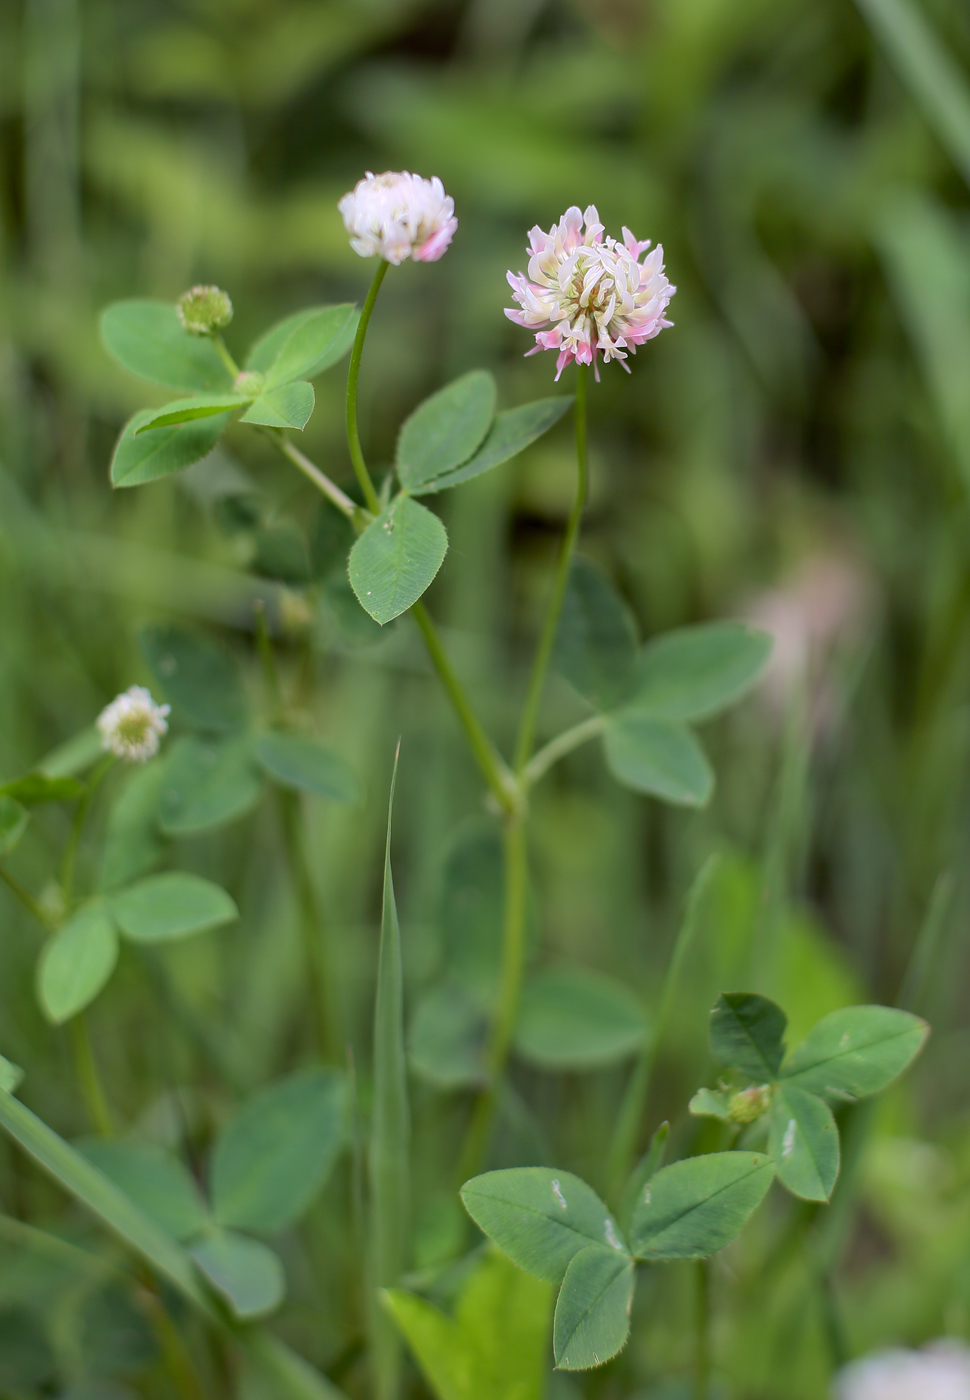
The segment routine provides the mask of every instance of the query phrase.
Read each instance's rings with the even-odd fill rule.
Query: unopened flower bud
[[[237,375],[233,388],[235,393],[248,398],[257,398],[262,391],[264,386],[264,376],[256,371],[243,371]]]
[[[169,705],[157,705],[146,687],[132,686],[129,690],[121,694],[103,710],[96,723],[102,736],[102,747],[118,757],[131,761],[145,762],[159,752],[160,739],[168,730],[167,717],[170,711]]]
[[[753,1123],[767,1111],[770,1105],[770,1089],[768,1085],[749,1087],[732,1095],[728,1108],[728,1116],[731,1121],[745,1125]]]
[[[177,303],[177,312],[183,328],[190,334],[197,336],[212,335],[230,323],[233,315],[232,303],[227,293],[213,285],[197,285],[181,295]]]

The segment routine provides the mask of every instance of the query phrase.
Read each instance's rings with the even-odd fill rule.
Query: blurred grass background
[[[524,268],[527,229],[594,202],[607,226],[664,242],[676,326],[597,386],[591,400],[593,491],[582,549],[609,567],[647,635],[707,617],[748,614],[778,632],[777,663],[761,692],[707,732],[719,786],[707,812],[683,815],[615,788],[595,752],[578,751],[535,795],[536,959],[602,968],[654,998],[690,882],[711,851],[723,853],[645,1129],[682,1108],[705,1072],[706,1013],[718,989],[744,981],[779,998],[799,1035],[820,1013],[850,1000],[894,1001],[940,874],[941,951],[919,994],[935,1035],[917,1071],[880,1106],[847,1201],[816,1227],[812,1256],[780,1262],[768,1288],[751,1268],[785,1227],[781,1206],[755,1228],[733,1290],[724,1276],[716,1348],[732,1396],[822,1397],[838,1351],[970,1330],[970,1246],[966,967],[970,625],[970,229],[956,136],[904,81],[849,0],[274,0],[0,0],[0,773],[13,776],[88,722],[119,689],[148,677],[135,640],[140,623],[165,617],[210,627],[246,659],[257,691],[252,599],[274,603],[288,674],[313,678],[314,725],[358,766],[370,794],[363,810],[312,811],[314,872],[338,942],[344,1026],[366,1070],[385,797],[395,736],[403,734],[395,858],[412,1004],[489,915],[442,899],[442,873],[463,823],[482,822],[476,776],[406,620],[379,636],[343,584],[340,536],[309,488],[240,431],[210,470],[112,495],[106,474],[115,434],[147,392],[112,364],[96,336],[99,307],[121,296],[175,297],[196,280],[224,285],[237,307],[227,342],[238,352],[270,322],[305,303],[361,299],[371,270],[349,250],[335,202],[368,168],[438,174],[457,203],[459,234],[441,264],[405,267],[387,280],[364,357],[361,413],[370,461],[389,463],[399,421],[425,393],[472,365],[494,369],[504,407],[551,392],[552,357],[522,358],[528,339],[504,318],[506,268]],[[214,1067],[191,1034],[165,1020],[127,963],[91,1016],[114,1103],[128,1122],[161,1123],[172,1083],[182,1082],[201,1139],[243,1088],[267,1081],[309,1054],[295,910],[272,811],[177,853],[234,891],[242,926],[170,951],[175,990],[219,1048]],[[562,428],[528,454],[444,501],[452,548],[429,603],[506,747],[572,486],[570,432]],[[544,1076],[521,1070],[499,1151],[505,1161],[550,1160],[596,1179],[624,1075]],[[0,890],[0,1050],[28,1067],[27,1100],[66,1134],[83,1130],[64,1044],[35,1011],[31,986],[38,936]],[[353,1390],[355,1359],[340,1296],[348,1246],[323,1213],[292,1257],[287,1335]],[[452,1234],[447,1160],[462,1124],[463,1100],[415,1084],[418,1266],[447,1255]],[[584,1381],[588,1395],[641,1392],[686,1366],[689,1298],[672,1270],[670,1287],[640,1295],[632,1345],[618,1365]],[[342,431],[343,368],[320,380],[305,449],[344,486],[353,481]],[[50,1188],[0,1143],[0,1202],[11,1215],[44,1220],[62,1209]],[[0,1306],[46,1307],[67,1285],[10,1250]],[[17,858],[25,879],[42,886],[65,831],[52,811],[35,823]],[[959,68],[970,65],[970,13],[954,0],[919,3]],[[560,681],[546,695],[546,735],[577,716],[576,700]]]

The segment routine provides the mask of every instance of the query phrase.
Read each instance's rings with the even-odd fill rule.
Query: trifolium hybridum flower
[[[170,711],[170,705],[156,705],[148,689],[136,685],[118,696],[98,716],[97,725],[102,737],[102,747],[119,757],[130,761],[145,762],[159,752],[160,739],[168,730],[167,717]]]
[[[385,172],[376,176],[369,172],[338,204],[353,250],[363,257],[380,256],[396,267],[409,257],[416,261],[432,262],[438,260],[449,246],[457,226],[453,199],[446,194],[439,178],[428,179],[406,172]]]
[[[663,315],[676,290],[664,276],[663,249],[660,244],[640,262],[651,242],[638,242],[625,226],[622,244],[612,237],[604,237],[597,210],[591,204],[584,213],[573,205],[547,234],[537,226],[530,231],[529,279],[523,274],[506,274],[520,309],[506,308],[506,316],[521,326],[536,331],[536,345],[527,355],[550,349],[558,351],[556,380],[568,364],[594,365],[598,379],[598,356],[602,353],[605,362],[616,359],[623,363],[636,347],[672,324]]]
[[[970,1395],[970,1348],[957,1341],[945,1340],[936,1342],[920,1351],[894,1349],[853,1362],[839,1373],[835,1381],[834,1400],[967,1400]]]
[[[214,334],[230,323],[233,315],[232,303],[227,293],[213,285],[197,285],[181,295],[177,303],[177,312],[183,328],[189,333],[196,336],[205,336]]]

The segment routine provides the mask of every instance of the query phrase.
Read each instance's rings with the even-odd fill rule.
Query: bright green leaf
[[[267,731],[257,738],[254,749],[256,759],[270,777],[284,787],[344,803],[355,803],[361,799],[360,785],[353,771],[341,757],[314,740],[297,735],[278,731]]]
[[[190,723],[203,729],[221,731],[240,727],[246,718],[246,703],[240,671],[232,654],[207,636],[172,625],[157,624],[141,627],[139,634],[139,643],[149,667],[177,711]]]
[[[122,366],[139,377],[168,388],[185,391],[212,392],[229,391],[232,386],[231,376],[211,341],[188,334],[182,326],[174,304],[143,300],[129,300],[112,304],[101,315],[101,334],[107,349]]]
[[[693,1096],[689,1102],[688,1108],[691,1115],[699,1117],[711,1117],[726,1121],[729,1115],[730,1097],[728,1092],[720,1090],[713,1091],[707,1088],[701,1088]]]
[[[246,397],[237,394],[200,396],[176,401],[159,409],[152,410],[146,421],[138,425],[134,431],[136,437],[169,427],[222,415],[240,409],[250,400]]]
[[[530,980],[523,991],[514,1044],[518,1056],[540,1067],[552,1069],[590,1069],[614,1063],[635,1053],[641,1046],[648,1029],[641,1001],[622,983],[598,973],[577,969],[560,969],[542,973]]]
[[[634,1211],[630,1231],[633,1253],[639,1258],[650,1260],[703,1258],[715,1253],[733,1240],[769,1190],[774,1174],[773,1162],[764,1155],[741,1151],[716,1153],[682,1160],[662,1169],[643,1188]]]
[[[167,759],[159,806],[159,821],[162,832],[170,837],[188,837],[222,826],[243,816],[255,806],[263,792],[263,781],[253,761],[251,736],[221,741],[185,736],[173,745]]]
[[[633,1261],[626,1255],[604,1246],[587,1246],[574,1256],[567,1268],[556,1305],[554,1328],[554,1352],[557,1367],[563,1370],[585,1370],[604,1364],[620,1351],[628,1338],[630,1326],[629,1318],[635,1282]]]
[[[119,952],[117,933],[104,905],[99,901],[82,908],[46,942],[38,964],[37,985],[38,998],[47,1018],[60,1025],[85,1008],[101,991],[113,972]]]
[[[713,772],[699,743],[689,730],[679,725],[655,720],[630,708],[608,717],[604,735],[604,744],[608,768],[618,781],[635,790],[678,805],[704,806],[710,798],[714,782]]]
[[[712,1058],[721,1065],[739,1069],[743,1074],[760,1083],[772,1082],[777,1078],[784,1055],[784,1035],[787,1024],[785,1013],[773,1002],[762,996],[745,993],[726,993],[720,995],[711,1013],[709,1036]]]
[[[32,772],[16,780],[0,785],[0,797],[6,797],[26,807],[41,805],[52,802],[61,802],[72,801],[85,791],[83,783],[72,777],[50,778],[40,772]]]
[[[631,1173],[623,1189],[618,1210],[618,1219],[623,1230],[627,1233],[632,1215],[641,1192],[649,1180],[662,1166],[670,1129],[669,1122],[663,1121],[653,1135],[648,1148]]]
[[[191,1174],[178,1158],[154,1145],[98,1138],[85,1141],[77,1146],[83,1156],[119,1187],[142,1211],[174,1238],[183,1241],[199,1234],[209,1221],[207,1206]]]
[[[838,1129],[830,1109],[822,1099],[794,1085],[781,1085],[776,1089],[772,1110],[768,1150],[774,1161],[778,1178],[793,1194],[807,1200],[825,1201],[830,1198],[839,1172],[840,1152]]]
[[[213,1157],[211,1175],[214,1213],[220,1224],[258,1231],[276,1231],[298,1220],[322,1188],[346,1140],[346,1088],[344,1078],[335,1071],[319,1069],[302,1072],[278,1082],[259,1092],[236,1114],[218,1140]]]
[[[265,389],[255,400],[241,418],[241,422],[281,428],[291,428],[302,431],[313,412],[315,401],[313,386],[305,380],[299,380],[276,387]]]
[[[286,1290],[285,1274],[279,1257],[265,1244],[227,1230],[213,1228],[188,1249],[196,1264],[213,1289],[228,1302],[235,1316],[241,1320],[248,1320],[271,1313],[283,1302]]]
[[[415,495],[429,494],[454,487],[487,471],[516,456],[558,422],[573,402],[572,396],[559,396],[540,400],[497,414],[492,426],[480,448],[467,462],[434,478],[423,485],[410,488]]]
[[[408,609],[430,586],[447,552],[447,533],[438,517],[402,493],[370,524],[354,545],[349,562],[350,581],[361,605],[380,624],[385,624]]]
[[[0,858],[7,856],[16,848],[29,822],[29,814],[23,805],[11,797],[4,795],[0,797]]]
[[[138,943],[152,943],[171,940],[218,927],[238,918],[238,909],[229,894],[217,884],[187,872],[168,872],[151,876],[110,897],[110,911],[126,936]]]
[[[353,303],[307,308],[295,313],[276,324],[255,343],[246,359],[246,369],[265,374],[267,386],[272,388],[294,379],[312,379],[337,362],[350,350],[359,320],[359,313]]]
[[[601,569],[579,555],[573,559],[555,641],[554,665],[591,704],[603,709],[618,702],[629,692],[637,643],[636,625],[630,610]]]
[[[731,705],[756,683],[768,662],[772,647],[771,636],[745,623],[723,622],[678,629],[667,633],[644,647],[636,661],[636,693],[630,705],[638,711],[655,719],[677,722],[695,721],[708,718]]]
[[[571,1173],[538,1167],[493,1171],[467,1181],[461,1190],[462,1201],[476,1223],[521,1269],[551,1282],[560,1283],[571,1259],[589,1244],[604,1245],[622,1252],[623,1244],[612,1216],[591,1187]]]
[[[484,1055],[488,1029],[488,1019],[480,1004],[459,984],[445,983],[426,993],[417,1003],[410,1022],[407,1040],[408,1061],[413,1072],[444,1090],[483,1084],[487,1076]]]
[[[488,371],[476,370],[462,376],[424,401],[403,424],[398,438],[396,462],[399,479],[406,489],[419,488],[468,461],[483,441],[495,415],[496,388],[493,376]]]
[[[881,1006],[857,1006],[834,1011],[818,1022],[806,1039],[789,1057],[782,1069],[782,1081],[814,1093],[834,1097],[860,1098],[879,1092],[901,1074],[921,1050],[929,1031],[926,1022],[908,1012]]]
[[[210,453],[230,423],[230,413],[223,413],[168,428],[158,428],[150,434],[142,434],[138,431],[150,421],[156,410],[146,409],[138,412],[126,424],[116,444],[110,467],[110,480],[114,487],[132,487],[157,480],[189,466]]]

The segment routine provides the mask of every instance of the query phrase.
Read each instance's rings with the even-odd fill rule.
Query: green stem
[[[517,813],[522,803],[514,778],[498,754],[476,715],[444,649],[442,642],[423,602],[419,601],[412,605],[411,611],[424,638],[429,655],[451,701],[482,773],[493,795],[507,814]]]
[[[115,762],[115,755],[109,754],[102,759],[89,778],[85,791],[79,799],[75,811],[71,829],[62,858],[60,882],[66,914],[70,914],[73,898],[73,887],[77,850],[95,792],[104,778]]]
[[[221,335],[216,331],[210,338],[216,350],[234,381],[237,377],[239,373],[239,369],[227,348]]]
[[[386,260],[381,259],[363,307],[352,350],[348,378],[346,405],[347,436],[353,467],[369,510],[375,515],[380,515],[379,499],[365,461],[360,443],[357,412],[358,381],[363,347],[370,319],[377,296],[389,265]]]
[[[110,1114],[94,1056],[85,1015],[82,1011],[69,1022],[76,1070],[92,1125],[99,1135],[106,1138],[111,1137],[113,1129]]]
[[[522,770],[521,777],[524,786],[531,786],[545,775],[548,770],[563,757],[575,749],[603,732],[607,719],[602,715],[595,715],[558,735],[535,754]]]
[[[47,928],[54,927],[54,921],[48,914],[36,898],[12,875],[0,864],[0,877],[12,892],[28,910],[38,922]]]
[[[518,1012],[524,965],[528,883],[526,829],[524,812],[507,816],[504,831],[504,863],[505,877],[502,956],[498,1007],[486,1056],[488,1084],[475,1101],[460,1159],[459,1170],[462,1182],[478,1172],[484,1160],[496,1108],[500,1084],[511,1046]]]
[[[325,924],[319,906],[306,854],[299,798],[296,793],[280,791],[279,799],[291,875],[298,899],[301,931],[310,989],[315,1033],[319,1052],[327,1060],[337,1062],[341,1057],[340,1040],[331,990],[330,961],[327,955]]]
[[[532,750],[540,702],[554,643],[559,618],[567,586],[571,560],[575,549],[587,496],[588,474],[586,431],[588,366],[580,365],[578,369],[575,403],[576,451],[577,459],[577,490],[561,545],[553,591],[531,672],[515,753],[514,770],[519,775],[528,763]]]
[[[710,1274],[708,1261],[703,1259],[696,1262],[695,1364],[693,1394],[693,1400],[708,1400],[710,1388]]]

